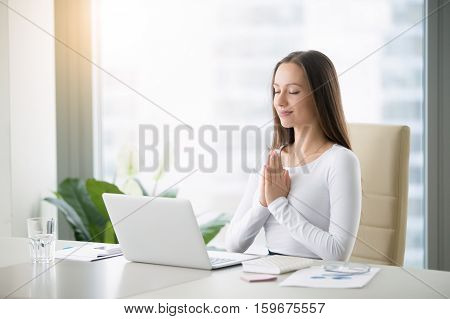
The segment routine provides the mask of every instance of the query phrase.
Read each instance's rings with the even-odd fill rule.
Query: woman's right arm
[[[270,211],[260,203],[258,195],[256,201],[252,201],[256,191],[259,191],[260,187],[259,186],[262,181],[261,173],[251,173],[244,194],[238,207],[228,227],[225,240],[226,244],[226,248],[228,251],[244,253],[252,243],[270,215]]]

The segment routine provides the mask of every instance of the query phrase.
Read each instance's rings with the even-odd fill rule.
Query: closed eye
[[[296,92],[289,92],[289,94],[291,94],[295,95],[301,92],[298,92],[300,91]],[[277,91],[274,91],[274,94],[278,94],[281,92]]]

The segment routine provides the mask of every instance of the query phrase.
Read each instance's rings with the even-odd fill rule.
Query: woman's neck
[[[295,141],[293,147],[296,154],[310,155],[313,152],[319,151],[317,149],[324,145],[329,141],[318,124],[309,124],[298,128],[294,127]]]

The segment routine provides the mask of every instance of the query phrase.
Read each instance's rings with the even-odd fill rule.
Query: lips
[[[282,117],[286,117],[293,113],[293,111],[283,111],[278,114]]]

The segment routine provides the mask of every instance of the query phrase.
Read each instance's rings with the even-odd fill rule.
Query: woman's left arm
[[[354,153],[347,151],[342,151],[334,160],[334,164],[331,169],[328,176],[330,203],[330,223],[328,232],[323,230],[307,221],[299,211],[292,205],[291,205],[286,197],[279,197],[273,201],[268,205],[268,209],[278,222],[286,227],[293,238],[324,260],[339,260],[343,261],[348,260],[352,252],[356,238],[360,219],[361,207],[361,175],[359,161]]]

